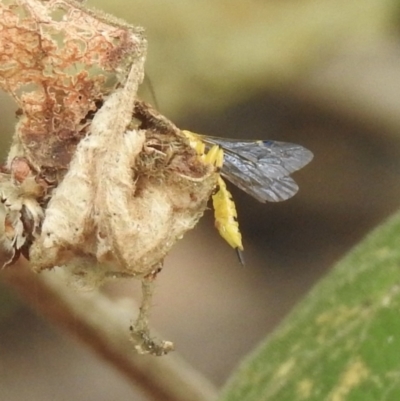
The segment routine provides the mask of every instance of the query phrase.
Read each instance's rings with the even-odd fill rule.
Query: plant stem
[[[27,303],[50,321],[66,330],[73,336],[86,344],[105,360],[113,365],[133,383],[141,388],[151,399],[170,401],[208,401],[216,399],[217,391],[211,383],[193,368],[175,354],[161,357],[156,357],[148,355],[139,355],[135,353],[133,344],[129,340],[129,323],[132,319],[132,303],[113,302],[103,294],[97,291],[87,292],[79,292],[67,286],[63,277],[61,269],[45,272],[37,275],[21,264],[1,272],[0,278],[17,292]]]

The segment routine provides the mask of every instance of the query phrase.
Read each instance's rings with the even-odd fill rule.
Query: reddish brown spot
[[[63,128],[65,129],[60,129],[57,133],[57,135],[60,141],[65,141],[75,137],[76,136],[76,132],[68,129]]]
[[[16,157],[12,160],[11,165],[11,173],[12,177],[16,182],[21,183],[32,173],[32,169],[29,165],[28,160],[24,157]]]

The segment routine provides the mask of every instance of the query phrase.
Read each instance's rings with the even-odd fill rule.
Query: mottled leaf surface
[[[298,400],[357,401],[400,400],[400,213],[371,234],[334,268],[332,272],[315,287],[307,297],[284,322],[281,327],[244,361],[223,391],[220,401],[294,401]]]

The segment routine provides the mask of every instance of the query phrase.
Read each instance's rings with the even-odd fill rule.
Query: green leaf
[[[337,265],[329,275],[319,283],[283,323],[279,329],[242,364],[223,390],[220,401],[295,401],[299,400],[334,401],[367,401],[400,400],[400,213],[371,234]]]

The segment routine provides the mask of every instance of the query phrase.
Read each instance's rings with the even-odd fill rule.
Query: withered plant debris
[[[161,355],[172,349],[172,343],[165,341],[156,344],[149,333],[148,319],[153,283],[166,255],[177,240],[197,223],[205,209],[218,177],[215,166],[201,160],[178,128],[137,98],[137,89],[143,79],[146,44],[142,29],[133,27],[106,15],[86,10],[81,3],[69,0],[1,0],[0,8],[0,86],[14,98],[20,108],[12,144],[7,161],[0,170],[0,195],[5,211],[4,228],[1,241],[6,260],[5,266],[13,264],[22,253],[36,272],[60,266],[70,271],[76,278],[88,281],[90,285],[100,283],[108,277],[136,277],[142,280],[143,300],[136,323],[131,326],[131,336],[138,352]]]

